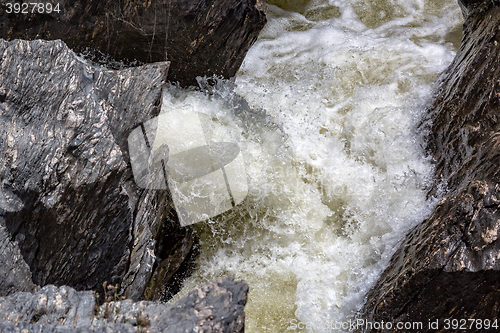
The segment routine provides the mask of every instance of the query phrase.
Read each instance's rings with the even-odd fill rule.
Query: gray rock
[[[172,62],[169,73],[169,80],[177,81],[184,85],[196,85],[196,77],[218,75],[228,78],[233,77],[239,68],[245,55],[266,22],[264,0],[170,0],[166,1],[160,0],[105,0],[60,0],[51,3],[60,10],[46,13],[46,8],[41,8],[44,13],[32,12],[31,6],[26,14],[8,14],[6,4],[11,0],[0,0],[0,37],[7,40],[28,39],[62,40],[72,49],[79,53],[83,52],[96,61],[101,60],[110,66],[117,61],[126,64],[160,62],[168,59]]]
[[[185,297],[173,304],[146,301],[136,302],[130,300],[107,302],[98,307],[93,293],[88,291],[78,292],[68,287],[46,286],[36,293],[20,292],[0,299],[0,331],[4,333],[52,333],[121,332],[146,332],[157,333],[206,332],[235,333],[244,331],[244,307],[247,301],[248,285],[242,281],[236,281],[232,278],[223,278],[199,285]]]
[[[487,6],[490,4],[496,4],[496,5],[500,4],[499,0],[458,0],[458,2],[462,10],[464,18],[468,16],[470,12],[477,8],[486,4]]]
[[[488,319],[492,322],[500,316],[500,213],[500,120],[499,116],[500,106],[500,3],[493,1],[465,1],[461,4],[467,9],[463,41],[455,59],[443,76],[429,111],[430,121],[425,127],[429,132],[429,150],[436,162],[436,185],[430,193],[437,193],[439,184],[446,188],[446,192],[429,217],[410,232],[392,258],[389,266],[369,293],[360,317],[370,321],[424,321],[424,328],[416,331],[427,331],[427,322],[438,320],[440,331],[444,331],[444,319]],[[483,332],[481,328],[474,323],[467,332]]]
[[[244,307],[247,301],[248,285],[241,281],[235,281],[231,278],[218,279],[214,282],[205,283],[198,286],[185,297],[176,303],[169,307],[165,314],[158,318],[151,326],[166,329],[164,332],[179,333],[187,333],[199,331],[204,332],[220,332],[243,333],[245,316],[244,311]]]
[[[22,256],[16,242],[11,241],[10,235],[5,227],[5,221],[0,216],[0,290],[2,295],[8,295],[15,292],[22,291],[32,292],[36,290],[36,286],[33,282],[31,276],[31,272],[29,267]]]
[[[59,288],[52,285],[47,285],[34,294],[27,292],[19,292],[6,297],[0,298],[0,322],[5,322],[20,323],[24,322],[31,323],[36,323],[40,325],[49,325],[66,328],[91,326],[93,320],[95,304],[95,297],[91,291],[76,292],[73,288],[64,286]]]
[[[105,326],[93,328],[83,327],[71,329],[65,328],[56,328],[50,325],[45,325],[26,323],[13,324],[12,322],[4,322],[0,324],[0,331],[3,333],[136,333],[140,332],[142,333],[146,333],[147,331],[138,329],[131,325],[125,324],[110,324]]]
[[[6,295],[16,290],[33,291],[34,283],[41,286],[48,284],[68,285],[80,290],[98,290],[101,294],[104,281],[113,286],[118,284],[120,295],[139,300],[151,275],[155,261],[165,259],[157,256],[159,242],[165,247],[174,246],[180,236],[192,231],[180,230],[167,192],[139,189],[134,183],[128,157],[127,136],[135,127],[159,113],[162,85],[166,78],[168,63],[158,63],[116,71],[99,69],[83,62],[62,41],[5,41],[0,39],[0,224],[0,246],[7,251],[0,256],[1,260],[8,261],[10,255],[13,259],[8,265],[0,267],[0,276],[7,276],[0,284],[0,295]],[[165,224],[169,226],[170,234],[160,233]],[[32,283],[27,273],[28,265],[32,276]]]

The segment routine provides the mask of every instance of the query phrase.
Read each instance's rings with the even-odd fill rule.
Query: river
[[[248,197],[228,213],[192,225],[200,239],[200,254],[196,262],[196,269],[174,300],[184,295],[198,283],[229,275],[246,281],[251,286],[246,311],[245,331],[249,333],[276,332],[338,332],[334,324],[348,321],[363,304],[363,298],[387,265],[391,256],[406,233],[430,213],[436,198],[425,198],[433,170],[432,162],[424,154],[425,136],[416,128],[425,115],[425,104],[439,75],[451,62],[460,43],[462,17],[456,0],[296,0],[272,0],[268,6],[268,23],[247,55],[234,83],[220,82],[211,94],[201,91],[179,89],[171,85],[164,98],[164,107],[172,109],[189,109],[209,115],[216,125],[214,131],[224,131],[241,144],[248,181]],[[242,96],[248,106],[237,99]]]

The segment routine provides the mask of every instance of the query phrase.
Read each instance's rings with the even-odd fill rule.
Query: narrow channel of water
[[[251,287],[246,309],[246,332],[332,332],[331,323],[347,321],[362,305],[364,296],[386,266],[397,244],[409,229],[428,215],[435,201],[426,199],[426,190],[433,167],[424,157],[422,136],[414,128],[424,113],[424,104],[435,80],[451,61],[459,44],[462,19],[456,0],[310,0],[272,0],[268,10],[268,24],[248,54],[236,80],[234,90],[229,84],[221,83],[213,95],[171,87],[165,96],[164,104],[167,108],[191,110],[208,114],[216,125],[213,131],[225,131],[241,144],[248,177],[249,195],[241,205],[219,217],[193,225],[202,242],[196,270],[176,299],[201,282],[228,275],[245,280]],[[248,102],[250,108],[232,101],[240,95]],[[308,328],[292,330],[298,321]]]

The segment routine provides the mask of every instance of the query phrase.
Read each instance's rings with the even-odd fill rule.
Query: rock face
[[[168,59],[171,63],[168,80],[180,82],[183,86],[196,84],[196,77],[218,75],[228,78],[233,77],[240,66],[247,51],[255,41],[260,31],[266,22],[264,0],[210,0],[206,1],[166,0],[118,0],[58,0],[58,13],[54,9],[48,14],[48,8],[37,9],[33,14],[30,6],[25,14],[10,12],[6,4],[13,1],[0,0],[0,37],[7,40],[20,39],[43,39],[50,40],[61,39],[72,49],[78,53],[83,52],[95,60],[104,60],[108,64],[115,59],[129,65],[136,61],[141,63],[160,62]]]
[[[169,304],[144,301],[135,303],[130,300],[108,302],[99,306],[93,293],[89,291],[78,292],[68,287],[46,286],[36,293],[20,292],[0,299],[0,332],[7,333],[84,333],[90,332],[123,333],[133,332],[166,333],[198,332],[239,333],[244,331],[244,307],[247,301],[248,285],[242,281],[236,281],[231,278],[224,278],[199,285],[186,296],[174,304]]]
[[[11,238],[9,233],[5,226],[5,222],[3,218],[0,218],[0,289],[1,295],[7,295],[19,291],[32,291],[36,290],[36,285],[33,283],[30,268],[26,263],[17,245],[10,240]]]
[[[266,23],[265,11],[266,7],[264,0],[217,0],[199,1],[171,0],[169,9],[171,14],[168,19],[167,24],[174,33],[168,33],[167,52],[167,57],[171,64],[168,80],[178,82],[183,86],[196,84],[196,76],[210,76],[215,75],[227,78],[233,77],[239,69],[248,50],[256,40],[260,31]]]
[[[429,111],[430,121],[429,150],[436,162],[436,179],[445,185],[446,193],[437,205],[430,217],[412,230],[392,258],[389,266],[367,296],[367,301],[360,316],[369,321],[423,321],[425,332],[429,321],[439,320],[439,331],[444,332],[444,318],[467,319],[488,319],[492,322],[499,317],[500,309],[500,90],[500,3],[496,1],[463,1],[461,4],[466,18],[462,45],[454,61],[443,75],[432,106]],[[466,331],[482,331],[480,327],[474,325]]]
[[[134,182],[128,157],[127,134],[142,122],[156,116],[160,108],[162,85],[166,78],[168,63],[158,63],[116,71],[98,69],[84,63],[61,41],[5,41],[0,39],[0,247],[0,260],[6,264],[0,266],[0,295],[7,295],[15,291],[33,291],[36,285],[42,286],[47,284],[68,285],[80,290],[101,290],[104,282],[119,287],[119,294],[139,300],[157,262],[175,254],[173,250],[179,242],[193,245],[191,229],[180,229],[167,192],[139,189]],[[183,253],[176,259],[182,262],[188,254]],[[161,233],[166,227],[169,233]]]

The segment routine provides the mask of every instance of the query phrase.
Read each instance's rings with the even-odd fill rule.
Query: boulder
[[[160,109],[162,88],[169,64],[165,62],[120,70],[103,70],[90,65],[80,59],[61,41],[5,41],[0,39],[0,247],[0,261],[7,263],[0,266],[0,295],[8,295],[16,291],[31,291],[48,284],[67,285],[79,290],[93,290],[103,293],[103,282],[116,287],[120,296],[140,299],[157,263],[172,256],[169,260],[185,261],[194,242],[191,228],[180,228],[168,192],[138,188],[134,182],[128,155],[127,138],[129,133],[143,122],[158,115]],[[185,243],[188,250],[179,252],[173,250]]]
[[[177,302],[172,304],[146,301],[136,302],[129,300],[115,300],[100,304],[94,293],[87,291],[78,292],[66,286],[60,287],[49,285],[35,293],[19,292],[7,297],[0,298],[0,332],[7,333],[92,333],[96,332],[117,333],[139,332],[160,333],[188,333],[195,332],[240,333],[244,332],[244,307],[247,301],[248,285],[242,281],[236,281],[232,278],[222,278],[217,280],[201,284]]]
[[[14,2],[9,0],[0,0],[0,37],[7,40],[20,39],[30,39],[62,40],[77,53],[83,53],[92,59],[114,67],[171,60],[168,80],[177,81],[184,86],[197,84],[196,77],[217,75],[226,78],[233,77],[239,68],[247,51],[257,38],[260,31],[266,22],[264,0],[210,0],[206,1],[166,0],[105,0],[60,0],[54,2],[49,14],[48,7],[36,8],[34,14],[30,4],[27,9],[28,14],[16,13],[5,4]]]
[[[462,44],[453,62],[443,75],[429,111],[429,121],[421,127],[429,131],[428,148],[436,163],[436,184],[430,194],[438,193],[439,186],[445,188],[444,196],[437,204],[429,218],[410,231],[392,258],[389,266],[366,297],[366,303],[360,313],[359,317],[371,322],[392,321],[422,321],[426,332],[428,322],[439,321],[439,331],[445,332],[445,319],[464,319],[469,324],[467,332],[481,332],[482,328],[468,319],[488,319],[493,323],[500,313],[500,83],[500,3],[496,1],[463,1],[465,21]]]
[[[170,15],[167,24],[169,28],[167,43],[167,57],[171,64],[168,79],[184,86],[197,84],[196,76],[220,76],[226,78],[234,77],[240,67],[249,48],[253,45],[266,22],[265,12],[266,8],[264,0],[220,0],[196,1],[172,0],[169,7]]]

